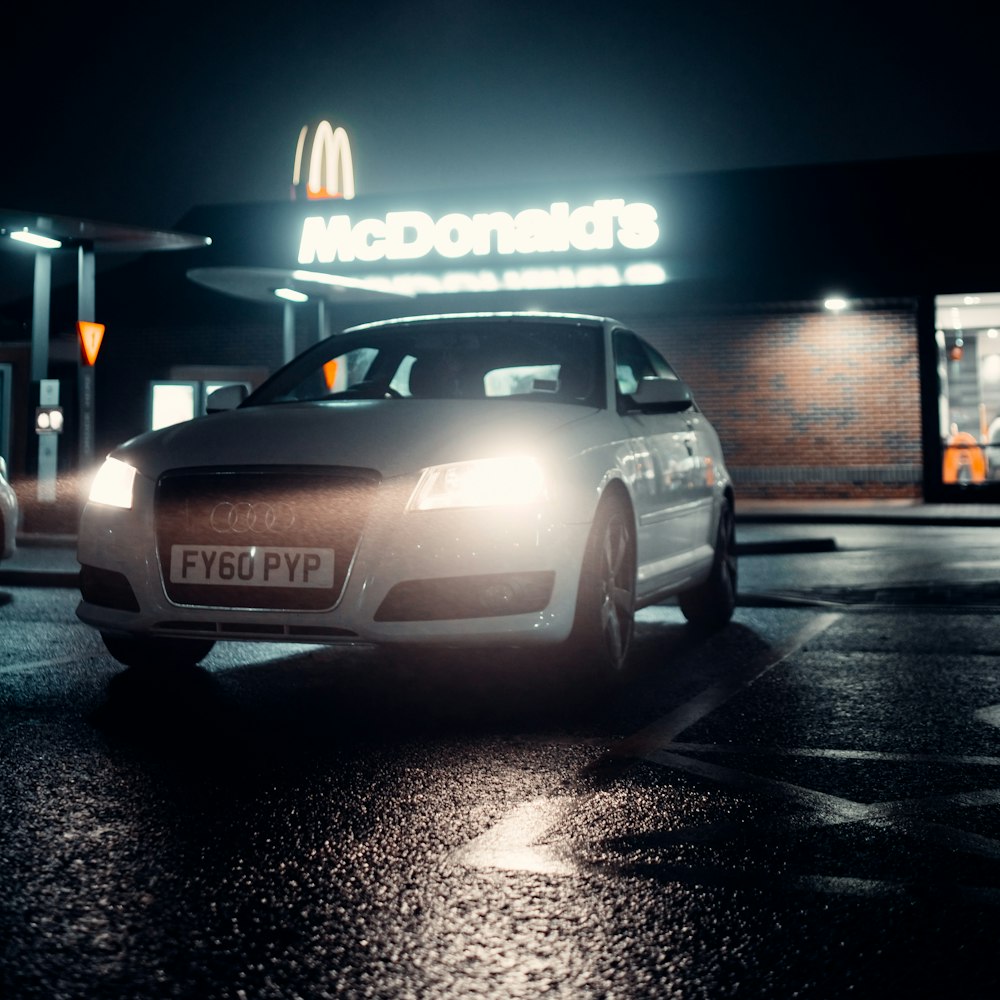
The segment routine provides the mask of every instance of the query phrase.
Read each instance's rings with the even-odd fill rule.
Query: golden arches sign
[[[355,187],[352,154],[347,133],[343,127],[333,128],[328,121],[322,120],[313,131],[305,190],[306,198],[310,200],[337,198],[352,199],[355,195]],[[293,177],[293,195],[301,186],[305,148],[310,128],[307,124],[300,131],[296,149]]]

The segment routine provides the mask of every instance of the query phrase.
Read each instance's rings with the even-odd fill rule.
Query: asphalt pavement
[[[744,500],[737,505],[737,523],[786,525],[795,524],[929,524],[959,526],[1000,526],[1000,505],[963,503],[931,504],[913,500],[841,501]],[[0,585],[76,587],[79,567],[76,557],[76,536],[71,533],[24,532],[18,535],[17,550],[12,558],[0,563]],[[794,547],[795,541],[784,532],[778,544],[783,548]],[[758,547],[767,543],[758,541],[753,544]]]

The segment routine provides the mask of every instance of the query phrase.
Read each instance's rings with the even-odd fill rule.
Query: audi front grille
[[[165,594],[176,605],[222,608],[291,610],[326,610],[339,601],[379,483],[379,474],[362,468],[253,468],[211,470],[176,470],[162,475],[157,482],[155,508],[157,553]]]

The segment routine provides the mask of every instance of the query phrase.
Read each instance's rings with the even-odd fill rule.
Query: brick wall
[[[732,313],[629,317],[636,330],[653,343],[693,387],[699,404],[718,430],[739,495],[748,498],[873,498],[920,497],[922,490],[922,460],[916,312],[905,308],[881,308],[833,313],[746,310]],[[238,363],[277,366],[281,360],[281,330],[277,320],[274,325],[200,330],[181,353],[171,332],[152,329],[125,336],[103,347],[98,402],[111,410],[99,415],[98,426],[110,432],[109,445],[145,428],[148,385],[127,375],[140,366],[152,377],[166,377],[180,352],[190,364],[233,364],[233,344],[239,344]],[[303,331],[300,349],[311,332]]]
[[[922,458],[916,311],[895,308],[846,311],[842,313],[790,312],[660,317],[637,322],[637,327],[693,386],[698,403],[720,433],[730,471],[741,496],[754,498],[885,498],[921,496]]]

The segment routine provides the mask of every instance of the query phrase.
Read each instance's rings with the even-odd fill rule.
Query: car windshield
[[[327,338],[279,370],[246,400],[244,407],[296,401],[386,398],[533,400],[599,407],[605,406],[605,392],[602,329],[596,324],[536,321],[487,321],[481,320],[433,322],[366,327]]]

